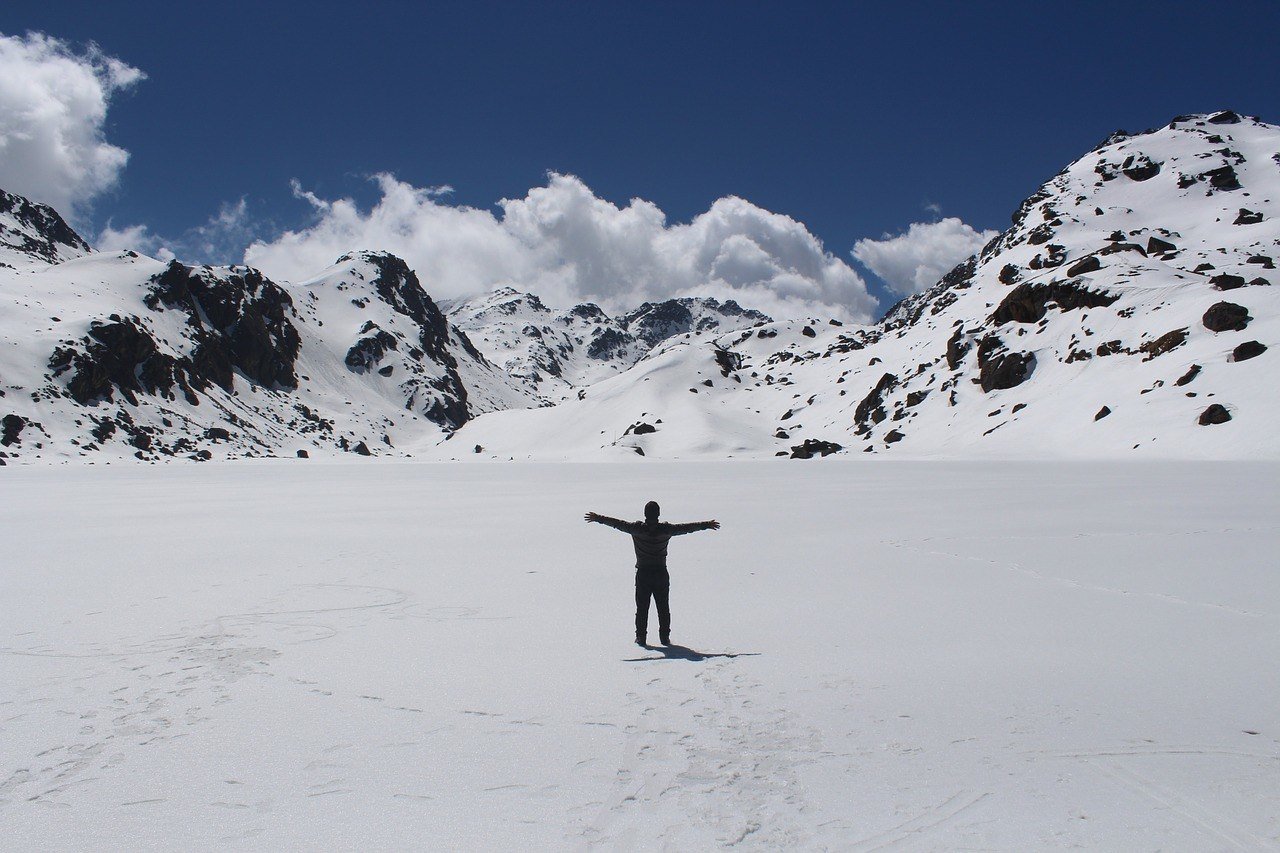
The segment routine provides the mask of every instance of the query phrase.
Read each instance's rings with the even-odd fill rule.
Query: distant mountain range
[[[1137,134],[1117,132],[1043,185],[1017,208],[1010,228],[924,293],[902,301],[874,326],[842,326],[835,320],[778,321],[734,303],[696,297],[646,304],[617,317],[590,303],[554,311],[533,294],[506,288],[440,308],[403,261],[384,252],[356,250],[308,282],[274,282],[249,267],[193,267],[128,253],[95,253],[53,209],[0,191],[0,461],[219,459],[265,456],[406,455],[427,459],[808,458],[870,453],[912,456],[1270,458],[1280,456],[1274,369],[1278,332],[1276,259],[1280,256],[1280,128],[1227,111],[1176,118],[1167,126]]]

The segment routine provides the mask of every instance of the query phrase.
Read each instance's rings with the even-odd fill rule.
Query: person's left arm
[[[671,524],[670,528],[672,535],[680,535],[707,530],[716,530],[720,529],[719,521],[713,520],[708,521],[704,521],[679,524]]]

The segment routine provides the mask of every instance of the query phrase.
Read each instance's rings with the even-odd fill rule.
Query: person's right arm
[[[593,522],[602,524],[627,533],[632,533],[635,525],[633,523],[610,517],[601,515],[593,512],[587,512],[583,519],[589,523]]]

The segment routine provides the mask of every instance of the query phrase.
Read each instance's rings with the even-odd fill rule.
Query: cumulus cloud
[[[977,231],[956,217],[947,217],[936,222],[911,224],[906,232],[898,235],[885,234],[880,240],[864,239],[857,241],[851,254],[878,277],[896,294],[905,296],[920,292],[930,287],[955,266],[976,252],[999,232],[995,231]]]
[[[143,72],[105,54],[93,44],[78,52],[65,42],[36,32],[21,37],[0,35],[0,187],[50,205],[73,219],[83,215],[92,199],[114,185],[128,158],[128,152],[105,141],[104,124],[111,97],[145,78]]]
[[[433,297],[471,296],[506,284],[536,293],[551,304],[568,305],[588,299],[612,310],[679,295],[714,295],[782,317],[831,316],[867,321],[876,307],[862,279],[847,263],[831,254],[800,222],[733,197],[722,198],[688,223],[668,224],[664,213],[651,202],[635,198],[622,207],[600,198],[575,176],[551,173],[545,186],[532,189],[523,197],[499,202],[500,214],[442,201],[449,188],[416,188],[386,173],[373,176],[382,196],[371,209],[363,210],[351,199],[325,200],[294,183],[294,195],[312,206],[316,219],[309,227],[252,243],[243,260],[278,278],[300,281],[319,272],[343,253],[360,249],[388,250],[402,257],[414,268]]]
[[[204,223],[174,236],[163,236],[154,232],[147,225],[133,225],[117,228],[109,221],[94,241],[99,251],[115,251],[130,249],[167,261],[177,257],[188,263],[223,263],[238,256],[246,245],[257,237],[259,225],[249,217],[246,199],[242,198],[236,202],[223,204],[218,211]]]

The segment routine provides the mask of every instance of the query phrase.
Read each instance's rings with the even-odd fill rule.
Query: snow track
[[[158,468],[13,468],[6,471],[0,567],[0,822],[15,849],[353,848],[1012,850],[1050,848],[1210,850],[1276,849],[1280,833],[1273,797],[1280,779],[1279,693],[1269,665],[1279,653],[1275,464],[787,463],[454,466],[281,462]],[[631,643],[630,542],[580,521],[586,509],[627,516],[654,497],[672,520],[716,516],[724,530],[681,538],[671,549],[674,647],[638,649]]]

